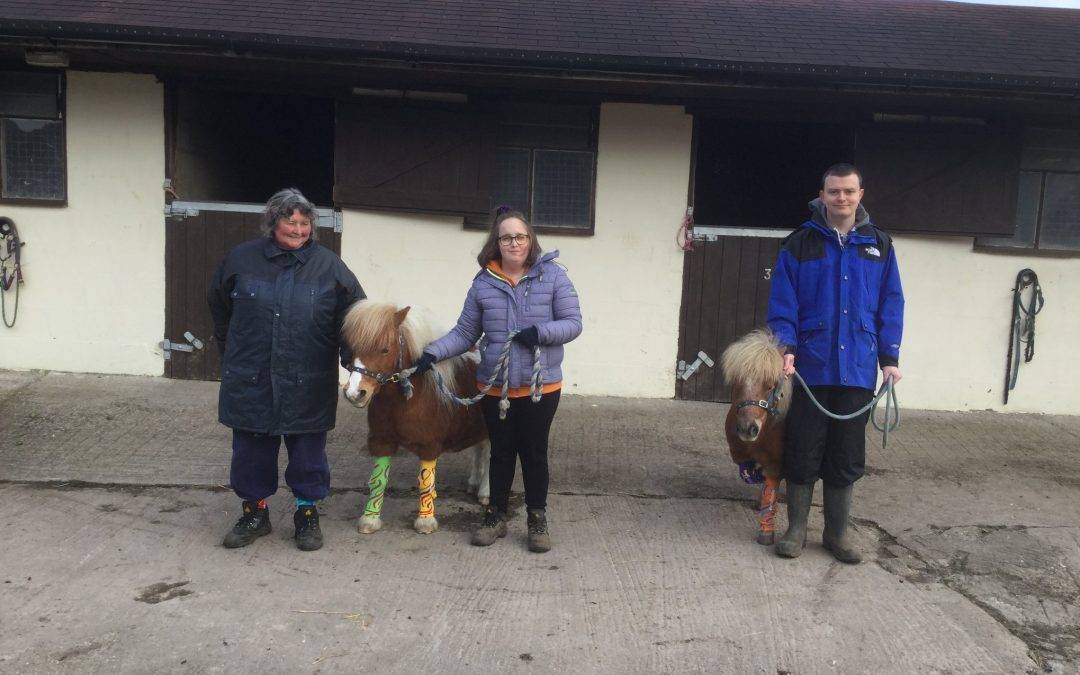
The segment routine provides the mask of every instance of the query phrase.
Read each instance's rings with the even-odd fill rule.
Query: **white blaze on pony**
[[[439,525],[435,517],[436,489],[436,463],[443,453],[471,449],[473,454],[468,486],[483,504],[489,500],[488,472],[489,454],[486,431],[479,406],[464,407],[453,403],[442,395],[435,382],[435,371],[460,396],[474,396],[478,391],[476,374],[478,361],[475,355],[457,357],[438,364],[435,369],[412,379],[413,393],[409,399],[393,375],[411,367],[431,338],[432,330],[406,307],[399,309],[395,305],[365,301],[354,304],[345,317],[342,334],[354,357],[349,380],[342,391],[347,400],[357,407],[368,409],[368,450],[375,462],[369,482],[369,498],[358,526],[361,533],[373,533],[382,527],[381,510],[393,457],[401,448],[417,456],[421,463],[417,478],[420,491],[418,515],[413,526],[420,533],[433,533]]]
[[[349,379],[344,392],[346,398],[350,403],[362,407],[367,404],[356,399],[361,390],[360,388],[364,375],[358,370],[364,368],[363,362],[359,358],[353,359],[353,370],[351,371]]]

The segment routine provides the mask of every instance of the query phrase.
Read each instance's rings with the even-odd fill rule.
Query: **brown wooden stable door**
[[[770,279],[781,242],[781,238],[741,236],[711,236],[694,241],[694,250],[685,254],[684,262],[678,357],[679,361],[690,365],[697,359],[699,350],[704,352],[716,363],[712,368],[702,363],[686,381],[677,374],[677,399],[730,402],[729,393],[723,383],[719,356],[727,346],[754,328],[765,326]]]
[[[165,339],[180,346],[166,351],[165,374],[169,378],[200,380],[221,380],[221,362],[217,346],[211,341],[212,323],[206,297],[212,277],[227,251],[244,241],[260,236],[258,229],[261,205],[221,205],[232,210],[214,210],[201,204],[174,202],[171,206],[175,212],[187,212],[195,215],[172,216],[166,217],[166,303]],[[334,231],[333,224],[334,213],[320,210],[319,243],[340,254],[340,233]],[[188,333],[194,340],[185,338]],[[201,342],[202,348],[195,348]]]

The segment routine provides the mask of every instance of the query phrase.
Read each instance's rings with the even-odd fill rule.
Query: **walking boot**
[[[242,505],[242,514],[232,529],[225,537],[222,545],[227,548],[237,548],[247,546],[260,537],[269,534],[272,530],[269,515],[268,508],[258,508],[256,501],[244,501]]]
[[[826,485],[824,487],[824,518],[823,545],[825,549],[830,551],[838,561],[849,564],[859,564],[862,560],[862,556],[847,536],[847,529],[852,497],[852,485],[839,488]]]
[[[506,515],[492,507],[485,509],[483,520],[481,524],[473,533],[471,541],[472,545],[479,546],[490,546],[499,538],[504,538],[507,534]]]
[[[551,550],[551,541],[547,526],[546,511],[543,509],[528,509],[527,514],[528,536],[528,550],[535,553],[542,553]]]
[[[788,529],[775,546],[775,552],[780,556],[790,558],[798,557],[802,552],[805,544],[806,534],[806,525],[811,504],[814,487],[813,483],[806,485],[787,483],[787,499]]]
[[[300,508],[294,513],[295,538],[296,546],[302,551],[314,551],[323,547],[323,537],[319,523],[319,514],[317,508],[313,505]]]

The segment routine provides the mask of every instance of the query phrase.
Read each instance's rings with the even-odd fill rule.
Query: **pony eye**
[[[389,352],[389,348],[385,347],[381,350],[382,355],[383,354],[385,354]]]

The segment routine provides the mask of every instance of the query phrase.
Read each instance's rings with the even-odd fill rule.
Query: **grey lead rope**
[[[849,420],[857,417],[871,410],[871,421],[875,429],[882,433],[882,449],[886,449],[889,432],[899,428],[900,416],[895,388],[891,379],[885,380],[872,400],[857,411],[842,415],[833,413],[824,408],[815,397],[799,373],[795,371],[795,378],[805,391],[811,402],[826,416],[836,420]],[[876,415],[878,402],[885,397],[884,422],[879,423]]]
[[[444,396],[456,403],[465,406],[471,406],[482,400],[489,392],[501,373],[503,378],[504,385],[500,396],[499,411],[500,420],[506,419],[510,404],[509,399],[509,359],[512,339],[519,331],[510,331],[500,353],[492,373],[485,384],[474,397],[459,397],[445,382],[441,373],[436,370],[433,373],[437,386]],[[539,402],[542,396],[543,380],[539,345],[533,348],[533,364],[530,382],[530,397],[533,402]],[[407,400],[413,396],[413,385],[409,379],[417,370],[413,367],[401,370],[399,383]]]

